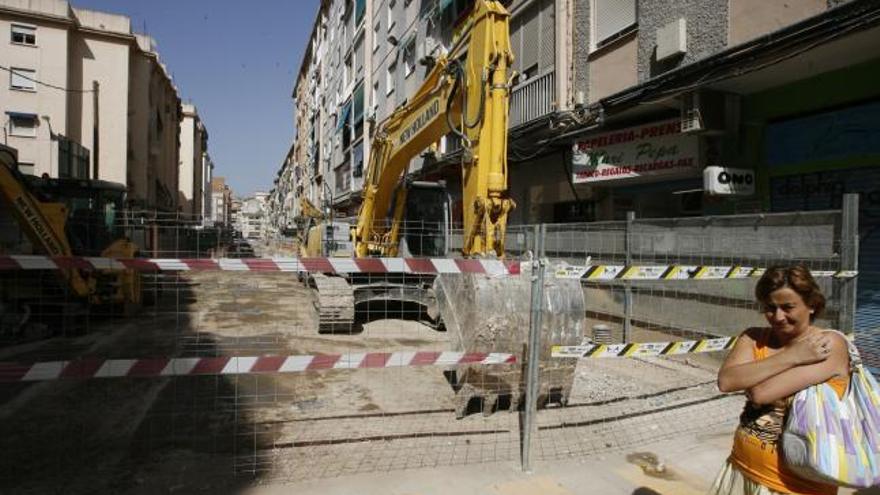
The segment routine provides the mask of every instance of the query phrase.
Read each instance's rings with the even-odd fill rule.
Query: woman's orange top
[[[767,405],[758,405],[748,401],[740,418],[740,423],[735,433],[732,453],[730,460],[738,470],[750,479],[774,491],[804,495],[832,495],[837,493],[837,486],[817,482],[800,478],[786,467],[779,443],[784,426],[785,414],[791,402],[792,396]],[[767,344],[772,329],[766,328],[755,343],[754,360],[760,360],[770,356]],[[831,378],[826,382],[842,397],[848,386],[849,376]]]

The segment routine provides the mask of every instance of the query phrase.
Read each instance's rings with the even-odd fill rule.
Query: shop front
[[[702,171],[705,163],[702,138],[695,134],[681,133],[680,118],[652,122],[585,137],[573,143],[571,156],[572,170],[572,182],[577,185],[587,185],[596,190],[596,196],[602,199],[596,207],[598,220],[624,220],[627,211],[634,211],[638,217],[669,217],[702,215]]]
[[[767,163],[769,179],[769,198],[771,211],[784,211],[840,209],[844,193],[859,194],[859,269],[856,328],[863,331],[880,331],[880,101],[772,124],[767,129]],[[801,168],[781,174],[775,173],[777,168],[799,164]],[[870,164],[858,165],[870,156],[874,157]]]

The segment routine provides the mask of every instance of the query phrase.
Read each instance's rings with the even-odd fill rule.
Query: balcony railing
[[[509,127],[514,127],[532,121],[553,111],[556,98],[555,70],[551,69],[543,74],[529,79],[513,88],[510,101],[509,122]]]

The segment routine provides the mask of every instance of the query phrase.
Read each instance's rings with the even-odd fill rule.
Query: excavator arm
[[[323,212],[304,196],[301,196],[299,201],[300,205],[300,215],[304,217],[313,219],[318,220],[323,220],[326,216]]]
[[[492,254],[503,257],[507,217],[515,205],[507,194],[507,122],[509,94],[508,70],[513,60],[509,39],[509,15],[500,2],[493,0],[478,0],[459,40],[448,54],[440,56],[421,87],[405,105],[398,109],[380,124],[374,136],[355,233],[355,253],[357,257],[396,255],[405,202],[406,187],[398,187],[412,158],[450,132],[459,136],[463,144],[462,168],[464,239],[463,252],[465,256]],[[395,206],[390,223],[385,219],[393,202]]]

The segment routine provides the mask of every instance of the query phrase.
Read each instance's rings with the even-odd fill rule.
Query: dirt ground
[[[278,486],[284,483],[329,484],[382,474],[386,480],[412,472],[456,472],[456,467],[480,470],[479,466],[519,466],[521,441],[519,412],[503,410],[485,416],[478,408],[460,421],[454,417],[454,392],[440,366],[320,371],[290,374],[71,380],[25,384],[0,384],[0,449],[6,461],[0,462],[0,493],[245,493],[257,486]],[[291,274],[217,272],[174,274],[166,279],[159,303],[129,318],[100,320],[79,337],[46,339],[0,348],[0,361],[37,361],[83,357],[115,358],[272,355],[451,350],[448,335],[416,322],[392,319],[370,322],[358,335],[318,335],[313,293]],[[742,405],[742,397],[720,395],[714,385],[717,357],[693,356],[686,358],[580,360],[577,364],[569,406],[548,405],[539,412],[531,457],[543,470],[558,463],[638,454],[645,445],[693,438],[730,428]],[[670,340],[669,336],[636,329],[635,341]]]

